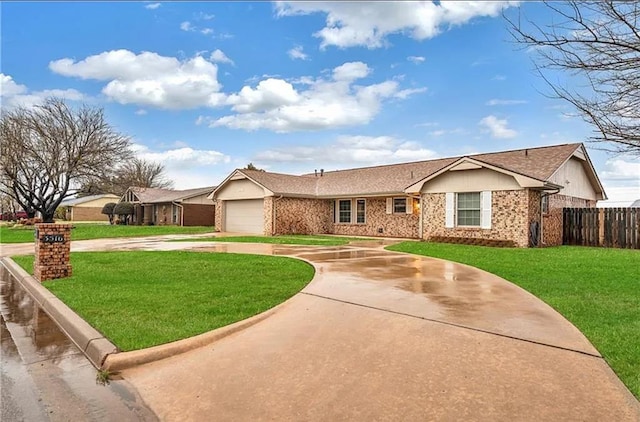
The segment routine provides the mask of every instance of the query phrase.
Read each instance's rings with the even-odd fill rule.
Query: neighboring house
[[[514,245],[520,247],[539,244],[556,245],[562,243],[562,207],[595,207],[598,200],[607,198],[583,144],[577,143],[390,165],[306,174],[300,176],[242,169],[235,170],[209,196],[216,202],[216,227],[222,231],[256,233],[269,235],[293,233],[399,237],[469,243]]]
[[[179,190],[133,187],[129,188],[121,197],[120,202],[130,202],[134,204],[134,213],[131,223],[140,225],[145,224],[191,226],[214,226],[215,212],[214,202],[207,198],[215,188],[215,186],[207,187],[185,190]]]
[[[60,203],[59,208],[64,209],[65,215],[65,220],[70,221],[108,221],[108,216],[101,213],[102,209],[105,204],[118,202],[119,197],[112,194],[100,194],[98,195],[91,195],[65,200]]]

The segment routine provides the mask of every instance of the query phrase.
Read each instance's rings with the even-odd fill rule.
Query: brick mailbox
[[[72,276],[72,268],[70,264],[70,245],[72,224],[67,224],[42,223],[35,226],[35,246],[34,277],[41,282],[48,280]]]

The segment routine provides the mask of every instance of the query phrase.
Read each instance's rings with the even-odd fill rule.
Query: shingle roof
[[[99,194],[97,195],[89,195],[81,197],[68,199],[61,202],[59,206],[73,206],[81,204],[95,200],[107,197],[117,199],[117,196],[110,194]]]
[[[307,196],[371,195],[403,192],[405,188],[433,174],[464,157],[472,158],[494,166],[546,182],[553,174],[582,144],[581,143],[568,144],[462,156],[398,164],[376,166],[324,172],[323,175],[306,174],[299,176],[252,170],[238,170],[247,176],[276,194]]]
[[[198,195],[211,193],[217,186],[209,186],[211,187],[193,188],[195,189],[181,190],[162,189],[154,188],[132,187],[129,189],[135,193],[141,203],[161,203],[177,201]]]

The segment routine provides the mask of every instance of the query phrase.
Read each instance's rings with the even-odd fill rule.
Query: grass
[[[640,250],[630,250],[565,246],[550,248],[514,249],[416,242],[405,242],[387,247],[390,250],[429,256],[464,263],[491,272],[524,288],[556,309],[584,333],[634,395],[640,399]]]
[[[170,226],[147,226],[125,225],[93,224],[76,224],[72,230],[72,240],[81,240],[105,238],[130,237],[135,237],[174,234],[193,234],[213,232],[213,227],[192,227]],[[0,228],[0,243],[26,243],[34,241],[34,226],[15,226],[11,227],[2,225]]]
[[[237,236],[202,238],[198,239],[198,241],[232,242],[249,243],[291,244],[298,245],[311,245],[336,246],[345,245],[352,241],[356,241],[369,240],[362,238],[330,236],[310,235],[279,235],[275,236]],[[192,239],[179,239],[175,241],[192,241]]]
[[[130,251],[126,252],[87,252],[71,254],[73,277],[44,282],[46,287],[122,350],[127,351],[149,347],[197,335],[255,315],[273,307],[297,293],[312,279],[315,270],[308,264],[293,258],[224,253]],[[33,264],[33,256],[15,256],[14,260],[29,272]]]

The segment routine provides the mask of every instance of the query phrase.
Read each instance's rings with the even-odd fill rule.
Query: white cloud
[[[47,97],[56,97],[65,99],[71,101],[80,101],[87,98],[82,93],[74,89],[50,89],[38,91],[31,91],[24,85],[16,83],[11,76],[0,73],[0,92],[1,104],[3,108],[24,107],[31,107],[34,105],[42,103]]]
[[[311,163],[319,168],[323,166],[328,169],[331,165],[348,166],[358,166],[384,164],[431,159],[438,156],[434,151],[424,148],[418,143],[399,139],[389,136],[339,136],[331,145],[315,146],[301,146],[285,147],[263,151],[253,156],[253,161],[262,165],[271,167],[273,164],[294,163]]]
[[[220,92],[221,86],[217,79],[217,66],[200,56],[181,61],[176,58],[162,56],[152,52],[144,52],[137,54],[127,50],[112,50],[77,61],[67,58],[49,62],[49,69],[60,75],[105,81],[109,81],[101,91],[108,97],[122,104],[136,104],[168,109],[186,109],[204,106],[217,106],[224,102],[225,96]]]
[[[408,55],[407,60],[415,64],[419,64],[425,61],[425,57],[421,56],[409,56]]]
[[[189,21],[185,21],[180,24],[180,29],[188,32],[195,31],[196,29]]]
[[[205,35],[208,35],[213,33],[214,32],[213,29],[209,28],[203,28],[205,29],[201,29],[200,32],[201,33]]]
[[[195,17],[199,20],[211,20],[215,18],[215,15],[213,14],[209,14],[202,12],[201,12]]]
[[[370,85],[355,85],[354,82],[369,75],[372,70],[363,62],[352,62],[344,64],[333,69],[330,78],[304,78],[304,89],[297,89],[292,83],[281,79],[271,78],[262,81],[254,88],[246,86],[237,94],[229,95],[227,102],[237,114],[214,119],[207,119],[212,127],[222,126],[237,129],[252,130],[265,129],[281,133],[302,130],[315,130],[367,123],[377,115],[383,101],[393,98],[404,99],[415,92],[422,92],[424,88],[401,90],[397,81],[390,80]]]
[[[143,6],[147,9],[153,10],[158,9],[161,5],[161,3],[153,3]]]
[[[514,130],[507,127],[508,123],[506,119],[499,119],[492,115],[490,115],[483,118],[479,123],[479,125],[484,127],[490,132],[492,137],[497,138],[504,139],[516,137],[518,133]]]
[[[605,165],[605,169],[602,173],[602,179],[605,180],[628,181],[635,182],[636,186],[639,190],[638,194],[640,195],[640,160],[632,161],[628,161],[617,158],[618,159],[611,159],[606,161]]]
[[[443,1],[438,4],[431,1],[401,2],[305,2],[284,1],[276,3],[276,12],[279,17],[321,13],[326,14],[326,26],[313,35],[321,40],[321,47],[334,46],[341,48],[360,46],[371,48],[379,48],[388,44],[387,37],[392,34],[400,34],[407,35],[416,40],[423,40],[432,38],[452,26],[464,24],[477,17],[497,17],[504,8],[517,5],[516,1]]]
[[[234,65],[234,62],[223,52],[219,49],[217,49],[211,53],[210,57],[210,61],[211,61],[215,63],[224,63]]]
[[[490,106],[512,105],[514,105],[525,104],[529,102],[525,100],[517,100],[497,99],[492,99],[488,101],[487,101],[485,105]]]
[[[493,80],[499,81],[503,81],[507,79],[506,76],[498,74],[499,75],[495,75],[492,79]]]
[[[303,52],[303,47],[299,45],[298,45],[288,51],[288,53],[289,57],[293,60],[299,59],[301,60],[305,60],[309,59],[307,54]]]

